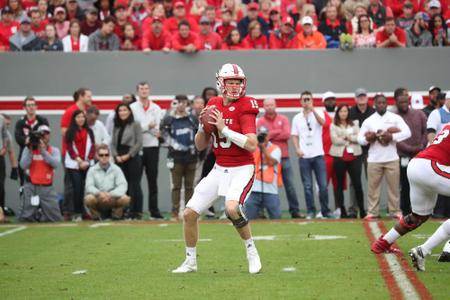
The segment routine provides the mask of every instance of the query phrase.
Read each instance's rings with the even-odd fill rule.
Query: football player
[[[398,238],[415,229],[425,222],[431,215],[437,199],[438,194],[450,196],[450,123],[448,123],[442,129],[432,142],[430,146],[418,154],[410,161],[407,171],[407,175],[411,186],[410,191],[412,213],[402,217],[395,227],[380,237],[372,244],[371,249],[376,254],[399,251],[391,246]],[[425,271],[425,257],[430,254],[432,249],[437,245],[450,237],[450,222],[447,221],[441,225],[433,236],[422,245],[414,248],[408,252],[411,257],[415,268],[420,271]]]
[[[243,204],[249,195],[254,179],[254,159],[252,154],[256,149],[257,145],[256,128],[256,116],[259,112],[257,101],[250,97],[245,96],[247,79],[242,69],[238,65],[229,63],[222,66],[216,75],[217,86],[222,96],[214,97],[208,101],[208,106],[203,109],[200,115],[200,120],[211,105],[217,108],[210,113],[211,119],[208,123],[215,126],[214,131],[209,133],[201,126],[195,137],[196,148],[200,151],[206,148],[212,138],[216,162],[208,176],[202,179],[196,187],[193,195],[187,204],[184,213],[184,235],[186,246],[186,260],[172,273],[184,273],[197,271],[196,246],[198,239],[198,220],[200,215],[211,206],[218,196],[225,196],[225,213],[236,229],[245,245],[250,273],[259,273],[261,269],[261,262],[253,240],[248,220],[243,209]]]

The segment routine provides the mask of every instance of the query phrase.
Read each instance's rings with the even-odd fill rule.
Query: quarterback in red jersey
[[[408,166],[407,173],[410,184],[410,193],[412,212],[408,216],[403,216],[400,220],[389,232],[382,236],[372,244],[371,250],[377,254],[397,251],[390,246],[399,238],[410,231],[414,230],[426,221],[431,215],[437,199],[438,194],[450,196],[450,123],[447,123],[442,129],[428,148],[417,154],[415,158],[411,160]],[[446,239],[450,238],[450,222],[445,222],[442,226],[442,234],[431,243],[426,242],[424,245],[411,249],[409,253],[417,270],[425,271],[425,257],[431,253],[431,244],[435,246]]]
[[[213,120],[209,123],[215,125],[216,131],[210,134],[200,128],[195,137],[196,148],[201,151],[207,147],[211,138],[213,139],[214,152],[216,156],[216,164],[208,175],[199,182],[192,197],[188,202],[184,211],[184,235],[186,246],[186,259],[181,266],[171,272],[176,273],[185,273],[197,271],[196,246],[198,239],[198,218],[205,210],[211,206],[218,196],[225,196],[225,213],[238,232],[245,244],[250,273],[259,273],[261,269],[261,264],[258,252],[253,241],[248,221],[243,210],[243,204],[249,195],[254,179],[254,161],[252,153],[256,150],[257,145],[256,128],[256,116],[259,110],[255,99],[245,96],[247,79],[241,68],[235,64],[224,64],[216,75],[218,88],[223,96],[211,98],[208,102],[208,107],[201,112],[200,119],[210,105],[215,105],[216,109],[211,115]]]

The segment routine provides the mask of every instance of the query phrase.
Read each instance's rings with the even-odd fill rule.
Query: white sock
[[[196,260],[196,247],[186,247],[186,258]]]
[[[394,229],[396,228],[393,228],[388,231],[383,238],[390,244],[394,243],[401,235]]]
[[[244,240],[245,245],[247,252],[249,251],[256,250],[256,247],[255,246],[252,238],[251,238],[247,240]]]
[[[444,241],[450,238],[450,219],[443,223],[423,245],[421,245],[422,251],[423,249],[424,254],[428,255],[431,254],[433,248],[434,248],[439,244]]]

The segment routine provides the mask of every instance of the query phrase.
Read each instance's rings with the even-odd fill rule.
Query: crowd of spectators
[[[168,147],[166,161],[170,174],[171,198],[172,202],[171,219],[177,221],[183,203],[189,200],[196,184],[212,169],[215,159],[211,146],[199,153],[194,146],[194,137],[199,125],[198,116],[210,98],[218,94],[214,88],[205,88],[202,94],[190,100],[186,95],[177,95],[166,112],[148,98],[151,90],[148,82],[140,82],[136,88],[136,95],[126,94],[116,108],[107,116],[106,126],[98,119],[99,111],[92,103],[92,92],[86,88],[80,88],[73,94],[74,104],[68,107],[61,118],[60,131],[50,128],[46,118],[38,113],[36,99],[27,96],[23,102],[24,115],[15,124],[14,137],[21,150],[17,160],[12,145],[14,139],[8,132],[11,120],[6,114],[0,116],[0,221],[4,220],[3,212],[5,192],[4,187],[6,177],[5,157],[9,156],[12,168],[10,178],[16,180],[20,178],[20,205],[18,216],[19,221],[50,221],[113,218],[142,219],[144,195],[140,185],[143,174],[147,176],[149,217],[153,219],[163,218],[158,205],[158,188],[157,183],[160,147]],[[410,213],[409,188],[406,171],[409,160],[433,141],[436,134],[450,119],[450,93],[444,94],[439,87],[429,87],[429,103],[424,108],[422,95],[409,93],[404,87],[394,91],[395,105],[388,108],[384,94],[375,94],[372,107],[366,90],[359,88],[355,91],[354,103],[336,105],[336,95],[330,91],[323,94],[323,108],[315,107],[312,95],[309,91],[302,92],[300,101],[302,107],[290,123],[288,118],[277,111],[275,99],[264,99],[264,113],[257,119],[259,150],[254,153],[256,165],[256,177],[248,204],[249,218],[263,217],[265,208],[271,218],[281,218],[279,188],[285,187],[291,218],[356,218],[375,219],[380,217],[380,190],[383,176],[388,180],[388,214],[394,218]],[[293,143],[303,186],[307,215],[301,215],[288,149],[289,141]],[[64,195],[61,202],[53,186],[54,169],[64,167]],[[439,195],[434,217],[450,217],[449,200]],[[61,150],[50,143],[50,134],[62,134]],[[335,202],[333,210],[329,204],[328,182],[332,182]],[[343,192],[348,186],[350,199],[346,208]],[[317,196],[314,188],[313,173],[318,185]],[[315,196],[319,199],[320,209],[315,208]],[[367,184],[367,202],[362,189]],[[215,216],[212,208],[206,216]]]
[[[0,0],[1,19],[0,24],[0,51],[53,51],[76,52],[99,51],[166,51],[189,52],[217,50],[282,49],[359,48],[449,46],[450,0],[424,0],[416,1],[384,0],[262,0],[256,1],[238,0],[88,0]]]

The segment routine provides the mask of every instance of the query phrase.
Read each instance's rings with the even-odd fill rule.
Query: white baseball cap
[[[322,102],[323,102],[328,99],[331,98],[336,98],[336,96],[333,92],[329,91],[328,91],[324,93],[322,98]]]
[[[431,8],[441,8],[441,4],[439,0],[431,0],[428,4],[428,6],[429,10]]]
[[[310,16],[306,16],[302,18],[302,25],[308,24],[312,25],[313,24],[313,20]]]

